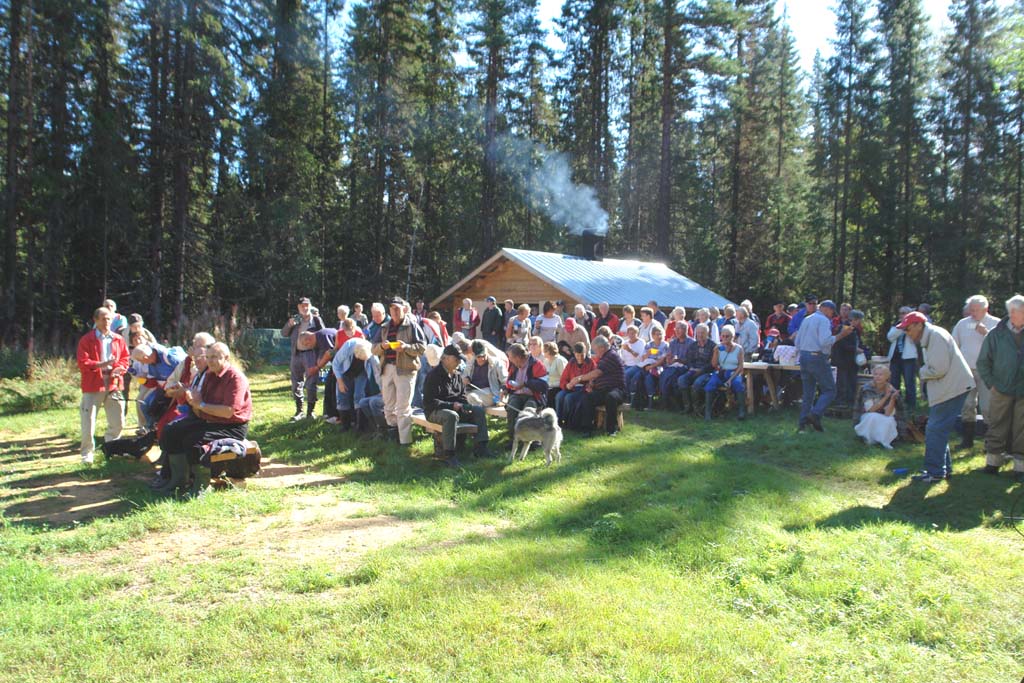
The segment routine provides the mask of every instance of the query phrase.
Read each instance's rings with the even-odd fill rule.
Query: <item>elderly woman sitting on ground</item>
[[[854,429],[857,436],[863,438],[868,445],[879,444],[888,449],[892,448],[892,443],[900,434],[905,432],[905,425],[902,398],[899,392],[890,383],[890,370],[884,366],[876,366],[872,372],[872,381],[860,388],[854,403]]]

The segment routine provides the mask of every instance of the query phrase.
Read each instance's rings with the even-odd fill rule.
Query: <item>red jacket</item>
[[[603,325],[607,325],[611,330],[612,334],[618,334],[618,329],[620,325],[620,319],[613,313],[609,312],[608,317],[602,323],[602,318],[599,316],[595,316],[594,321],[591,326],[590,337],[592,339],[597,336],[597,330]]]
[[[462,313],[464,309],[460,308],[456,310],[455,316],[452,322],[453,330],[463,333],[467,340],[475,339],[477,335],[477,329],[480,323],[480,316],[475,308],[470,308],[470,317],[468,329],[463,329]]]
[[[588,357],[582,365],[577,364],[575,358],[568,363],[561,376],[560,381],[560,388],[566,391],[568,382],[575,377],[585,374],[595,369],[596,365],[592,357]]]
[[[665,342],[670,341],[674,338],[674,330],[677,323],[675,320],[670,320],[667,325],[664,337]],[[693,329],[685,320],[683,324],[687,326],[687,337],[693,338],[694,336]]]
[[[105,391],[124,390],[123,375],[116,377],[108,375],[109,379],[105,382],[104,373],[98,366],[102,361],[102,345],[96,330],[90,330],[80,339],[77,349],[77,362],[81,375],[81,389],[83,393]],[[116,333],[111,333],[111,357],[114,361],[112,368],[116,367],[126,371],[129,365],[129,355],[126,344],[122,336]]]
[[[527,370],[525,386],[531,393],[533,397],[539,404],[544,405],[544,400],[549,387],[547,382],[548,372],[542,363],[531,358],[529,358],[526,370]],[[508,382],[515,380],[518,373],[518,368],[510,362],[509,369],[508,379],[505,385],[506,390],[511,394],[516,390],[509,386]]]

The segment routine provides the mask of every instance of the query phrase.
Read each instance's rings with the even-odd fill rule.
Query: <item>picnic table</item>
[[[772,370],[800,372],[800,365],[785,365],[754,361],[744,363],[744,380],[746,387],[746,396],[747,412],[752,415],[755,410],[755,398],[754,379],[755,375],[761,373],[764,377],[769,389],[769,393],[773,410],[779,407],[777,394],[776,373]]]

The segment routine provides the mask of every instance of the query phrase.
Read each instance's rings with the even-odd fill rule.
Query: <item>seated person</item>
[[[595,369],[596,365],[593,359],[589,357],[582,343],[577,343],[573,350],[574,358],[566,364],[558,383],[558,391],[555,398],[555,409],[561,424],[566,425],[572,424],[574,415],[582,398],[587,383],[577,381],[577,378]]]
[[[134,347],[131,353],[134,373],[139,380],[145,378],[145,383],[140,387],[136,401],[137,418],[141,434],[150,431],[171,403],[162,390],[176,369],[188,356],[180,346],[168,347],[155,343],[144,343]]]
[[[188,357],[178,365],[165,385],[164,392],[173,401],[155,426],[155,435],[157,439],[161,438],[164,429],[167,425],[188,415],[191,409],[186,400],[186,390],[190,390],[193,394],[198,394],[201,390],[207,368],[206,353],[208,348],[215,343],[214,337],[207,333],[201,332],[194,335]],[[149,486],[154,489],[162,487],[169,480],[171,471],[168,463],[167,454],[162,452],[156,463],[160,468]]]
[[[651,329],[651,341],[645,345],[643,360],[641,362],[641,373],[637,383],[637,390],[633,397],[633,408],[642,411],[651,406],[657,390],[659,380],[669,356],[669,346],[663,339],[663,330],[659,325]]]
[[[548,392],[546,402],[548,406],[556,406],[556,395],[561,391],[560,387],[560,383],[563,372],[568,364],[568,360],[563,356],[558,353],[558,348],[554,343],[548,342],[543,345],[542,349],[544,357],[543,363],[548,372]],[[583,345],[582,341],[575,344]],[[589,341],[586,346],[589,347]]]
[[[586,434],[594,426],[597,406],[605,406],[605,426],[607,435],[612,436],[618,432],[618,408],[625,400],[625,384],[623,364],[618,355],[612,351],[607,340],[599,336],[592,343],[597,366],[591,371],[574,379],[576,383],[587,383],[574,421],[583,428]]]
[[[381,375],[381,370],[379,358],[371,354],[364,364],[364,373],[366,379],[364,397],[356,403],[354,430],[361,432],[374,432],[373,438],[380,439],[387,439],[387,425],[384,410],[384,403],[380,387]]]
[[[508,378],[505,385],[507,395],[506,404],[509,434],[513,433],[515,421],[524,407],[531,407],[539,411],[545,406],[547,391],[547,371],[542,363],[532,358],[521,344],[513,344],[506,350],[510,364]]]
[[[611,349],[617,353],[621,347],[623,342],[623,338],[612,332],[612,328],[608,326],[602,326],[597,329],[597,334],[604,337],[609,340]]]
[[[478,339],[467,345],[470,355],[462,375],[467,392],[467,400],[470,405],[488,407],[499,403],[501,388],[508,379],[508,362],[506,354],[487,341]]]
[[[506,345],[519,344],[525,345],[531,335],[532,325],[530,318],[530,306],[526,304],[519,304],[516,316],[509,320],[506,326]]]
[[[232,364],[230,352],[226,344],[219,342],[207,349],[206,357],[208,368],[199,392],[185,390],[184,397],[190,409],[189,415],[164,427],[160,440],[160,448],[167,456],[171,474],[166,484],[156,491],[165,495],[172,495],[187,484],[190,469],[198,463],[204,445],[220,439],[244,440],[248,432],[248,424],[252,417],[252,401],[247,377]],[[197,466],[191,496],[199,495],[209,481],[209,470]]]
[[[888,367],[879,365],[872,370],[872,381],[859,389],[854,403],[853,417],[857,436],[863,438],[868,445],[879,444],[888,449],[892,449],[892,444],[906,429],[901,393],[890,383],[890,371]]]
[[[357,403],[366,396],[367,377],[364,365],[372,354],[372,343],[360,337],[353,337],[339,347],[332,361],[332,373],[335,378],[335,401],[337,408],[340,431],[346,432],[354,425]]]
[[[619,351],[620,358],[623,362],[625,375],[627,397],[632,397],[637,391],[637,386],[642,374],[645,357],[646,342],[639,337],[638,329],[634,324],[626,328],[626,337],[623,341]]]
[[[715,347],[712,359],[712,365],[715,371],[705,385],[705,420],[712,420],[713,395],[720,387],[726,387],[734,393],[736,398],[739,420],[744,419],[746,411],[745,392],[743,373],[744,353],[742,347],[734,342],[735,328],[730,324],[725,324],[720,331],[721,344]]]
[[[672,327],[673,337],[669,342],[667,356],[663,370],[659,378],[659,390],[665,409],[677,409],[676,397],[678,381],[687,371],[686,358],[689,347],[695,343],[690,335],[690,328],[684,321],[680,320]],[[682,308],[677,306],[677,310]]]
[[[579,324],[575,318],[566,318],[564,325],[556,334],[556,344],[563,341],[573,346],[579,342],[584,344],[588,355],[590,355],[590,338],[586,330]]]
[[[481,406],[470,405],[466,396],[464,384],[459,372],[459,367],[467,361],[456,347],[449,345],[443,349],[440,364],[429,372],[425,382],[423,394],[424,412],[428,420],[442,426],[442,439],[444,458],[447,464],[454,467],[459,466],[456,454],[457,427],[461,419],[477,426],[473,455],[477,457],[491,457],[487,444],[489,439],[485,409]]]
[[[683,412],[694,413],[698,395],[702,395],[706,384],[710,379],[713,368],[712,363],[716,346],[711,340],[709,326],[705,323],[699,323],[695,328],[695,341],[688,347],[684,361],[687,370],[677,379],[677,391]]]

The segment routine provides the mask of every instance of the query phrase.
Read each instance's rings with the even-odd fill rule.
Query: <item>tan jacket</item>
[[[923,353],[923,363],[920,369],[920,379],[926,383],[929,406],[934,406],[954,398],[975,388],[973,375],[963,355],[950,334],[945,329],[925,322],[925,328],[920,343]]]
[[[397,334],[397,340],[405,343],[404,347],[396,353],[396,367],[399,374],[404,375],[415,373],[419,370],[422,356],[426,348],[425,335],[413,316],[407,315],[400,324]],[[382,374],[386,365],[385,365],[387,326],[380,329],[380,341],[372,346],[372,353],[380,358]]]

